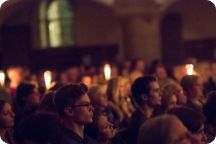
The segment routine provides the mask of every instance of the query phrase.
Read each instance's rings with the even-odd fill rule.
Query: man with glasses
[[[57,110],[62,119],[62,123],[63,127],[62,136],[60,142],[60,144],[93,144],[97,143],[91,139],[84,134],[84,125],[87,124],[91,123],[93,120],[93,111],[94,109],[87,94],[88,89],[86,85],[84,84],[69,84],[62,87],[56,92],[54,100]]]

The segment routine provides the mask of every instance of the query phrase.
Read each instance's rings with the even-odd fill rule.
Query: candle
[[[194,65],[192,64],[186,64],[185,66],[187,75],[193,75],[194,73]]]
[[[104,67],[104,71],[105,79],[108,80],[111,78],[111,66],[109,64],[105,64]]]
[[[8,0],[0,0],[0,7],[1,7],[3,3],[7,1]]]
[[[52,72],[50,71],[45,71],[44,74],[44,78],[46,89],[49,89],[51,85],[52,76],[51,78],[52,75]]]
[[[5,83],[5,75],[3,71],[0,71],[0,85],[3,87]]]

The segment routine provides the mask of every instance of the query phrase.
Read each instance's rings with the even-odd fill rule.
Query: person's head
[[[9,79],[10,80],[13,87],[16,87],[23,81],[24,77],[23,68],[19,66],[12,66],[8,68],[7,71],[7,75]]]
[[[207,123],[208,123],[214,128],[215,136],[216,134],[216,114],[215,116],[216,112],[216,91],[214,91],[210,92],[207,96],[207,98],[208,98],[206,103],[203,108],[203,112],[206,118]]]
[[[116,133],[116,129],[114,128],[112,123],[110,122],[109,121],[107,116],[106,113],[105,113],[101,111],[96,111],[94,115],[94,119],[93,123],[87,126],[86,131],[88,135],[89,136],[90,136],[95,139],[97,139],[101,141],[109,141],[114,137]]]
[[[138,144],[192,144],[192,141],[191,136],[186,127],[182,124],[180,120],[174,116],[167,115],[163,115],[151,119],[147,121],[141,126],[138,137]]]
[[[48,144],[46,143],[55,144],[53,143],[58,144],[57,139],[60,135],[61,134],[60,129],[60,120],[57,114],[53,113],[36,113],[29,116],[21,122],[18,126],[17,132],[19,135],[19,137],[18,142],[24,144]]]
[[[131,62],[130,68],[130,72],[137,70],[138,71],[145,72],[146,68],[146,64],[144,60],[145,59],[139,58],[135,58],[137,59],[133,59]]]
[[[88,93],[90,98],[93,105],[93,106],[97,108],[98,107],[104,108],[108,106],[108,98],[106,94],[107,86],[107,84],[100,84],[98,85],[93,86],[89,89]]]
[[[129,78],[125,77],[124,77],[118,76],[120,77],[116,77],[109,80],[108,83],[107,91],[108,99],[116,104],[119,104],[119,100],[120,98],[129,96],[130,88],[130,83]]]
[[[162,107],[165,111],[177,105],[177,97],[175,91],[172,87],[169,86],[171,85],[166,85],[162,90]]]
[[[206,137],[204,131],[204,116],[199,112],[187,107],[181,106],[173,108],[169,111],[169,115],[170,114],[177,116],[188,130],[191,132],[192,136],[196,139],[197,143],[198,144],[205,144],[206,140]]]
[[[204,83],[207,83],[209,78],[211,77],[212,73],[210,63],[207,61],[202,61],[198,63],[195,67],[196,72],[201,76],[199,77],[202,77]]]
[[[161,97],[160,92],[159,85],[155,77],[151,76],[145,76],[137,79],[135,81],[132,85],[131,92],[132,92],[132,96],[137,104],[141,106],[141,105],[146,104],[150,105],[151,106],[156,106],[161,105]]]
[[[45,95],[44,93],[44,97],[42,101],[40,106],[40,110],[45,111],[56,112],[56,108],[54,102],[54,98],[55,92],[51,91],[47,92]]]
[[[159,79],[157,80],[162,80],[167,78],[167,71],[161,60],[155,59],[157,60],[153,60],[150,65],[149,68],[149,72],[152,76],[153,75]]]
[[[194,98],[198,99],[201,99],[203,95],[203,83],[201,77],[200,77],[197,75],[187,75],[186,77],[185,75],[181,81],[181,84],[189,100],[190,99]]]
[[[41,100],[41,96],[37,88],[34,84],[28,83],[22,83],[17,87],[16,94],[16,102],[18,105],[19,106],[32,105],[36,105],[40,104]]]
[[[86,74],[84,75],[82,75],[81,78],[81,82],[85,84],[85,86],[86,84],[89,89],[92,85],[92,77],[90,75]]]
[[[181,105],[185,105],[187,102],[187,98],[185,94],[184,95],[184,91],[181,85],[177,82],[173,82],[171,83],[167,86],[171,88],[169,89],[173,89],[177,98],[177,104]]]
[[[12,108],[10,104],[3,100],[0,100],[0,129],[4,129],[11,128],[14,126],[14,120],[15,114],[13,112]]]
[[[54,102],[56,106],[57,110],[60,115],[64,120],[68,120],[69,119],[76,123],[82,124],[91,123],[93,120],[93,109],[94,109],[92,105],[89,97],[87,94],[88,89],[86,85],[81,83],[82,84],[69,84],[62,87],[58,90],[57,91],[55,95]]]

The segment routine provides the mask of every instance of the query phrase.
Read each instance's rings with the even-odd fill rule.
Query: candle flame
[[[192,64],[186,64],[185,68],[186,66],[186,69],[187,75],[191,75],[195,74],[194,71],[194,65]]]
[[[0,84],[3,88],[5,81],[5,75],[3,71],[0,71]]]
[[[51,78],[52,75],[52,72],[50,71],[45,71],[44,74],[44,78],[46,89],[49,89],[51,85],[52,76]]]
[[[105,64],[104,67],[104,71],[105,79],[108,80],[111,78],[111,66],[109,64]]]
[[[7,1],[8,0],[0,0],[0,7],[1,7],[3,3]]]

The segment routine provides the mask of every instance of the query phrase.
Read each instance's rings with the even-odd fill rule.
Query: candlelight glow
[[[195,74],[194,69],[194,65],[192,64],[186,64],[185,68],[186,66],[186,69],[187,75],[191,75]]]
[[[108,80],[111,78],[111,66],[109,64],[105,64],[104,67],[104,71],[105,79]]]
[[[0,8],[4,2],[8,0],[0,0]]]
[[[45,71],[44,74],[44,78],[46,89],[49,89],[51,85],[52,76],[51,78],[52,75],[52,72],[50,71]]]
[[[5,75],[3,71],[0,71],[0,85],[3,86],[4,86],[5,80]]]

